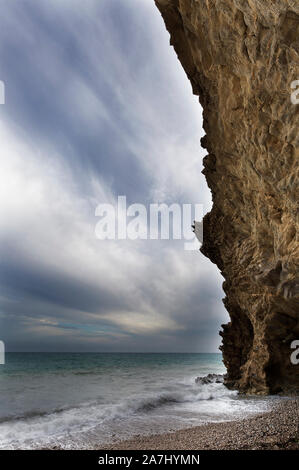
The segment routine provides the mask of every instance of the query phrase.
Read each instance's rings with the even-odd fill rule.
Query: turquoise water
[[[195,383],[195,377],[204,376],[210,373],[223,374],[225,371],[220,354],[168,354],[72,353],[7,353],[6,364],[0,367],[0,448],[30,448],[53,445],[58,445],[64,448],[92,448],[97,444],[123,438],[128,438],[135,434],[158,433],[198,425],[206,422],[231,420],[245,417],[253,413],[266,410],[269,404],[267,399],[246,398],[238,397],[236,392],[227,390],[221,382],[201,385]]]

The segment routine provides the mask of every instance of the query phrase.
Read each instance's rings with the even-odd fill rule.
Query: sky
[[[211,209],[211,195],[201,171],[204,151],[200,146],[200,139],[204,134],[202,127],[202,111],[173,49],[169,45],[169,36],[153,0],[0,0],[0,79],[5,85],[5,104],[0,106],[0,338],[8,351],[217,352],[220,343],[219,330],[228,317],[222,303],[222,277],[215,266],[198,251],[185,251],[183,240],[98,240],[95,235],[97,205],[105,203],[115,204],[119,195],[125,195],[128,203],[203,204],[205,213]]]

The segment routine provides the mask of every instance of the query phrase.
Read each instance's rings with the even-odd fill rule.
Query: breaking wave
[[[21,416],[3,418],[0,424],[0,448],[40,448],[48,447],[58,444],[67,448],[63,442],[77,442],[80,449],[85,446],[87,435],[94,432],[98,439],[100,433],[104,431],[106,436],[113,433],[113,429],[117,429],[118,435],[120,429],[126,428],[133,435],[136,431],[136,419],[140,426],[141,421],[144,430],[147,426],[147,421],[152,422],[163,418],[164,426],[162,432],[169,430],[166,424],[168,415],[176,416],[175,421],[181,421],[180,426],[188,427],[209,421],[226,420],[233,415],[234,419],[243,413],[247,414],[253,411],[252,404],[239,400],[235,391],[230,391],[222,383],[211,381],[197,384],[194,379],[175,383],[168,386],[161,386],[160,390],[149,393],[142,392],[129,398],[125,398],[118,403],[108,404],[95,400],[83,403],[74,407],[54,409],[48,413],[35,410]],[[254,406],[254,412],[261,411],[261,407]]]

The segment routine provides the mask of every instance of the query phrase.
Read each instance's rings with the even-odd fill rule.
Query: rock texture
[[[291,102],[291,83],[299,78],[299,0],[155,0],[171,37],[171,42],[203,107],[204,128],[207,135],[201,140],[208,153],[204,160],[204,172],[213,197],[213,209],[204,219],[204,242],[201,251],[219,267],[225,279],[223,286],[226,296],[224,303],[230,315],[231,322],[223,327],[223,358],[227,369],[226,384],[243,392],[265,394],[299,389],[299,365],[293,365],[290,360],[292,339],[299,339],[298,218],[298,137],[299,105]]]
[[[194,382],[200,385],[205,385],[213,383],[222,383],[224,382],[224,378],[223,375],[217,374],[208,374],[207,376],[199,377],[197,377]]]

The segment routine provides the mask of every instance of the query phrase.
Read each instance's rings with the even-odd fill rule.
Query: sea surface
[[[268,409],[272,404],[274,397],[263,398],[245,397],[238,396],[237,392],[227,390],[223,383],[213,383],[202,385],[195,383],[196,376],[205,376],[210,373],[221,374],[225,372],[221,354],[202,354],[84,353],[7,353],[5,365],[0,366],[0,449],[24,449],[57,446],[67,449],[73,448],[88,449],[100,444],[130,437],[137,434],[148,434],[165,432],[194,426],[209,422],[226,421],[244,418]]]

